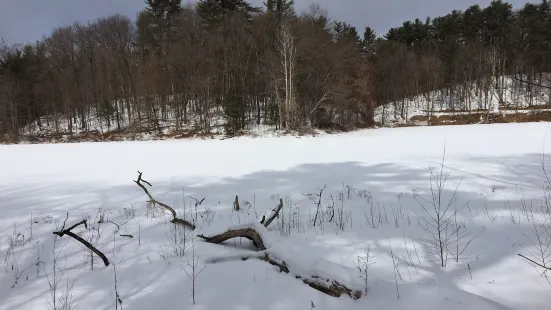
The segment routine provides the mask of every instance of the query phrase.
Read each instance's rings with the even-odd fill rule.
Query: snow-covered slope
[[[551,301],[551,286],[537,269],[516,254],[533,257],[536,236],[533,219],[546,217],[537,207],[543,192],[541,154],[550,140],[550,127],[545,123],[509,124],[381,129],[317,137],[241,138],[222,140],[193,140],[0,146],[0,254],[0,309],[46,309],[53,299],[49,283],[57,282],[56,300],[63,299],[68,288],[78,309],[115,309],[115,265],[117,290],[124,309],[192,309],[190,266],[194,260],[202,271],[195,280],[195,308],[202,309],[457,309],[547,309]],[[429,167],[438,167],[446,149],[444,171],[450,174],[441,196],[447,203],[457,188],[454,207],[462,233],[471,232],[458,244],[462,247],[473,238],[457,261],[453,255],[447,257],[447,268],[441,268],[432,248],[422,241],[428,237],[421,225],[428,217],[416,200],[422,202],[431,197]],[[281,197],[284,203],[283,213],[264,233],[269,252],[290,265],[291,274],[281,273],[277,267],[255,258],[244,261],[240,257],[258,255],[249,239],[231,239],[220,246],[193,239],[193,235],[220,233],[232,226],[256,222],[262,215],[276,206]],[[359,299],[331,297],[304,284],[293,273],[325,276],[363,290],[365,284],[356,268],[357,259],[369,246],[375,263],[368,270],[368,294]],[[177,230],[166,213],[147,206],[145,192],[135,184],[138,169],[152,186],[147,188],[154,198],[176,208],[178,215],[196,223],[196,231]],[[111,264],[106,268],[96,255],[91,270],[91,254],[71,237],[51,234],[66,221],[65,228],[87,218],[89,227],[80,226],[73,230],[105,253]],[[313,222],[316,212],[316,194],[324,187],[316,226]],[[234,196],[239,195],[240,211],[233,211]],[[446,250],[455,253],[455,242]]]
[[[499,113],[503,115],[536,113],[546,111],[551,111],[551,91],[544,87],[529,85],[510,76],[502,78],[498,84],[493,79],[486,88],[477,87],[476,84],[458,86],[453,89],[444,89],[421,95],[417,95],[399,102],[393,103],[378,107],[375,112],[375,121],[381,124],[388,125],[409,123],[422,125],[427,122],[417,120],[429,115],[433,117],[446,116],[457,116],[478,113],[483,115],[488,111],[495,114]],[[550,75],[542,75],[542,85],[549,87],[551,79]]]

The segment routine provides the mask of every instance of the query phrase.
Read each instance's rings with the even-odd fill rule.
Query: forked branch
[[[77,223],[70,227],[66,229],[62,228],[60,231],[54,232],[52,233],[60,237],[67,235],[73,238],[81,243],[85,246],[90,250],[99,256],[103,261],[105,265],[105,266],[109,266],[109,262],[106,256],[100,251],[92,245],[87,241],[71,231],[73,229],[81,225],[84,225],[87,229],[87,221],[85,220],[81,220],[83,221]]]
[[[207,242],[217,244],[219,244],[227,240],[234,238],[242,237],[251,240],[257,249],[261,251],[267,249],[262,238],[258,232],[252,228],[243,228],[241,229],[229,229],[225,232],[221,234],[216,235],[209,237],[202,235],[198,235],[199,238],[203,239]]]
[[[152,187],[151,183],[148,182],[142,178],[142,172],[138,171],[138,179],[134,182],[143,189],[146,194],[149,198],[149,202],[159,205],[164,208],[166,209],[172,214],[173,218],[171,222],[175,224],[180,224],[188,227],[193,230],[197,227],[196,226],[190,222],[186,220],[178,218],[177,217],[176,211],[171,207],[165,204],[154,199],[147,189],[142,183],[142,182]]]

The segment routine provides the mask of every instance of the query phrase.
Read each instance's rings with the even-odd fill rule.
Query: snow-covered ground
[[[431,117],[464,115],[474,113],[484,114],[488,110],[492,113],[499,113],[503,115],[537,113],[547,111],[544,107],[551,105],[551,90],[537,86],[530,87],[528,84],[520,82],[510,75],[503,78],[503,85],[499,89],[494,81],[488,85],[488,93],[476,88],[474,83],[466,90],[459,87],[453,91],[448,89],[443,89],[412,97],[396,103],[392,103],[376,108],[374,120],[378,123],[390,126],[397,124],[410,124],[425,125],[427,121],[413,121],[414,117],[427,116],[429,110]],[[549,74],[544,74],[541,81],[542,85],[549,87]]]
[[[538,246],[536,230],[546,216],[539,211],[543,193],[542,154],[550,141],[551,126],[546,123],[509,124],[381,129],[315,137],[241,138],[221,140],[193,140],[0,146],[0,268],[0,309],[47,309],[53,300],[49,283],[57,282],[56,301],[63,299],[68,288],[78,309],[115,309],[115,265],[117,290],[124,309],[192,309],[190,266],[196,261],[199,274],[195,282],[195,309],[450,309],[548,309],[551,299],[551,288],[541,271],[516,254],[538,259],[532,243]],[[459,210],[451,223],[463,238],[451,241],[446,250],[446,268],[441,267],[432,247],[422,241],[430,238],[421,225],[431,218],[430,167],[439,168],[445,148],[444,173],[450,173],[441,196],[443,209],[458,190],[450,210]],[[242,262],[241,257],[258,255],[248,239],[229,240],[223,245],[210,244],[192,237],[198,234],[208,235],[225,231],[230,226],[254,223],[277,204],[281,197],[284,203],[282,214],[263,234],[269,253],[287,262],[291,274],[279,273],[279,268],[254,258]],[[365,285],[355,264],[369,246],[374,264],[368,268],[368,293],[356,301],[347,296],[331,297],[304,284],[295,274],[326,277],[362,291]],[[148,188],[154,198],[177,209],[180,217],[196,222],[196,231],[176,229],[167,214],[147,206],[145,192],[135,184],[138,169],[153,186]],[[79,226],[73,230],[104,253],[111,263],[107,268],[95,254],[92,269],[90,252],[70,237],[51,234],[66,222],[65,228],[87,218],[89,227]],[[315,226],[317,195],[324,185],[319,213]],[[234,196],[239,195],[240,211],[233,211]],[[195,199],[204,201],[195,208]],[[457,245],[461,254],[456,262]],[[428,208],[426,214],[418,201]],[[54,256],[57,270],[53,274]]]

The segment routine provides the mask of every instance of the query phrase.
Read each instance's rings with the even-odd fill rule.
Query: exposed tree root
[[[148,202],[159,205],[167,210],[172,213],[173,219],[170,221],[175,224],[180,224],[185,226],[193,230],[197,227],[196,226],[190,222],[186,220],[178,218],[177,217],[176,211],[171,207],[165,204],[154,199],[147,189],[141,182],[143,182],[152,187],[152,185],[148,182],[143,179],[142,178],[142,172],[138,171],[139,175],[137,181],[134,181],[137,185],[141,187],[149,198],[150,199]]]
[[[256,248],[261,251],[266,249],[264,242],[261,237],[259,233],[252,228],[242,228],[240,229],[230,229],[223,233],[211,237],[207,237],[203,235],[198,235],[198,237],[203,239],[207,242],[212,243],[219,244],[227,240],[234,238],[242,237],[251,240]]]
[[[89,249],[100,257],[103,261],[105,265],[105,266],[109,266],[109,262],[106,256],[100,251],[92,245],[87,241],[70,231],[80,225],[84,224],[86,228],[87,226],[87,222],[86,220],[82,220],[81,222],[75,224],[67,229],[64,229],[65,223],[64,221],[64,224],[61,230],[57,232],[53,232],[53,234],[57,235],[60,237],[64,237],[62,236],[66,235],[70,236],[84,245]]]

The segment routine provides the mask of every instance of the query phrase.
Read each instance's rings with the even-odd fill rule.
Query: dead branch
[[[67,229],[62,228],[62,230],[60,231],[54,232],[52,233],[62,238],[65,234],[73,238],[81,243],[85,246],[90,250],[99,256],[103,261],[105,265],[105,266],[109,266],[109,262],[106,256],[100,251],[92,245],[90,243],[79,236],[70,231],[80,225],[85,225],[86,229],[87,227],[87,222],[86,220],[82,220],[81,222],[75,224]]]
[[[269,216],[267,220],[266,219],[264,215],[260,223],[267,227],[278,217],[280,212],[283,207],[283,202],[281,198],[279,204],[276,208],[277,209],[271,210],[273,211],[271,215]]]
[[[235,211],[239,211],[240,209],[239,200],[237,195],[236,195],[233,205]]]
[[[205,199],[205,197],[200,200],[197,199],[191,196],[188,196],[195,201],[195,205],[194,206],[196,207],[202,204]]]
[[[533,260],[521,254],[517,254],[521,257],[538,266],[543,268],[547,270],[551,270],[551,267],[548,267],[536,262]]]
[[[304,283],[315,289],[333,297],[340,297],[345,294],[355,300],[361,298],[362,292],[357,290],[353,290],[335,280],[323,278],[317,275],[309,275],[299,274],[293,270],[292,266],[287,265],[285,261],[275,258],[268,253],[266,253],[270,250],[258,253],[252,253],[248,255],[239,255],[232,257],[219,257],[206,260],[206,262],[212,264],[221,263],[238,260],[245,261],[252,259],[259,259],[279,268],[279,272],[283,272],[288,274],[292,274],[296,279],[300,279]]]
[[[149,198],[150,200],[147,202],[152,202],[153,204],[157,204],[163,207],[169,211],[170,211],[173,217],[172,223],[177,224],[181,224],[190,228],[193,230],[197,227],[196,226],[188,221],[181,219],[177,218],[177,215],[175,210],[171,207],[165,204],[154,199],[147,189],[141,182],[143,182],[152,187],[152,185],[148,182],[143,179],[142,178],[142,172],[138,171],[139,177],[138,175],[138,180],[134,181],[137,185],[141,187]]]
[[[124,237],[132,238],[135,236],[127,234],[126,234],[122,234],[119,236]]]
[[[227,240],[234,238],[242,237],[251,240],[256,248],[261,251],[267,249],[259,233],[252,228],[244,228],[242,229],[229,229],[225,232],[221,234],[215,235],[211,237],[207,237],[203,235],[198,235],[198,237],[203,239],[207,242],[217,244],[219,244]]]

